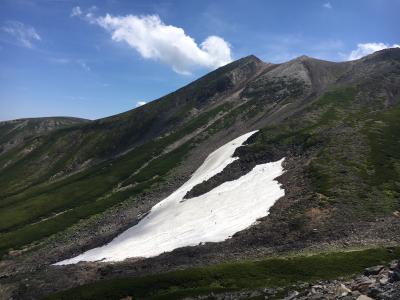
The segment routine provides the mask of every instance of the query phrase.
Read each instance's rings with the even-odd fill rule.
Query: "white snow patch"
[[[227,182],[200,196],[182,201],[185,194],[196,185],[212,177],[221,171],[228,165],[238,158],[232,156],[236,148],[242,145],[255,131],[243,135],[226,144],[210,154],[207,158],[186,183],[169,196],[154,206],[148,215],[136,225],[130,228],[102,247],[95,248],[75,257],[56,263],[56,265],[74,264],[80,261],[120,261],[130,257],[151,257],[185,246],[193,246],[206,242],[219,242],[227,239],[237,232],[247,228],[256,222],[256,220],[267,215],[270,208],[276,201],[284,195],[284,191],[275,179],[283,173],[282,163],[284,159],[274,162],[257,165],[253,170],[236,180]]]

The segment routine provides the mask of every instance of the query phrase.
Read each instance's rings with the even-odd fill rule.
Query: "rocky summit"
[[[166,96],[124,113],[93,121],[63,117],[0,122],[0,299],[339,299],[399,299],[400,211],[400,48],[380,50],[355,61],[331,62],[302,56],[282,64],[266,63],[254,56],[245,57],[222,67]],[[235,147],[225,161],[185,192],[177,205],[198,202],[194,207],[201,207],[201,201],[211,194],[218,200],[224,189],[252,175],[260,166],[282,161],[282,172],[273,179],[283,192],[251,225],[217,241],[205,238],[198,243],[159,252],[155,257],[131,256],[119,261],[84,261],[67,265],[53,265],[111,242],[122,233],[152,216],[151,209],[187,183],[195,171],[203,169],[212,153],[249,132],[255,132]],[[235,195],[235,205],[249,204],[269,181],[253,181],[255,187],[245,195]],[[177,218],[181,211],[176,208],[167,218]],[[208,225],[209,233],[206,237],[213,236],[216,226]],[[193,207],[189,220],[199,216]]]

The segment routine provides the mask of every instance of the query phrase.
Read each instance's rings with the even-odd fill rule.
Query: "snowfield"
[[[256,222],[256,220],[267,215],[270,208],[280,197],[284,196],[284,191],[275,179],[283,173],[282,163],[284,159],[274,162],[258,165],[253,170],[236,180],[227,182],[200,196],[189,199],[183,200],[184,195],[196,185],[212,177],[238,158],[233,157],[235,149],[243,144],[255,131],[243,135],[226,144],[210,154],[207,158],[186,183],[169,196],[154,206],[148,215],[136,225],[130,228],[102,247],[95,248],[75,257],[56,263],[56,265],[74,264],[80,261],[120,261],[130,257],[150,257],[158,255],[164,252],[168,252],[180,247],[197,245],[203,242],[219,242],[227,239],[237,232],[247,228]]]

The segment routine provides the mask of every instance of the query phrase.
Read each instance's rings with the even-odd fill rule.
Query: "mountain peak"
[[[263,61],[254,55],[251,54],[251,55],[246,56],[238,59],[234,61],[227,65],[227,66],[232,65],[239,65],[251,63],[260,64],[264,63],[263,62]]]
[[[391,59],[400,60],[400,48],[387,48],[375,52],[366,56],[360,59],[365,61],[370,60],[384,60]]]
[[[262,62],[262,60],[261,60],[257,57],[255,55],[251,54],[251,55],[246,56],[241,59],[248,61],[253,61]]]
[[[312,58],[306,55],[302,55],[294,59],[297,60],[305,60],[312,59]]]

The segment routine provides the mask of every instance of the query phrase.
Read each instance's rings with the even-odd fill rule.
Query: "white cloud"
[[[41,38],[34,28],[32,26],[26,25],[20,22],[16,21],[8,21],[1,28],[3,31],[11,35],[23,46],[27,48],[32,48],[35,41],[39,41],[42,39]]]
[[[82,10],[80,6],[76,6],[72,8],[70,15],[70,17],[77,17],[86,21],[93,24],[97,24],[97,19],[96,21],[95,13],[98,9],[97,6],[94,5],[89,8],[84,10]]]
[[[114,17],[108,14],[104,17],[97,18],[97,23],[104,28],[111,32],[113,40],[120,42],[125,42],[140,53],[143,58],[158,60],[172,67],[175,72],[183,74],[190,74],[191,70],[197,66],[203,66],[211,69],[219,67],[232,61],[230,47],[228,43],[221,38],[216,36],[209,36],[199,47],[194,39],[187,35],[182,28],[164,24],[157,15],[145,16],[136,16],[130,15],[123,17]]]
[[[205,67],[210,69],[214,69],[224,65],[232,61],[230,45],[223,38],[216,36],[208,36],[200,45],[181,28],[164,24],[158,15],[153,15],[137,16],[133,15],[121,16],[113,16],[108,14],[103,17],[95,17],[93,12],[90,8],[87,13],[83,12],[79,17],[92,24],[96,24],[104,28],[110,33],[113,40],[117,42],[124,42],[137,51],[143,58],[156,60],[168,65],[176,72],[182,74],[189,74],[197,67]]]
[[[144,101],[137,101],[136,106],[138,107],[146,104],[146,102]]]
[[[383,43],[360,43],[357,45],[357,49],[353,50],[348,56],[347,59],[349,60],[353,60],[358,59],[369,54],[373,53],[373,52],[388,48],[399,48],[400,46],[399,44],[395,44],[391,45]]]
[[[323,4],[323,7],[328,9],[332,9],[332,6],[330,2],[327,2]]]
[[[70,15],[71,17],[80,16],[82,15],[82,11],[80,7],[78,6],[74,7],[73,8]]]

